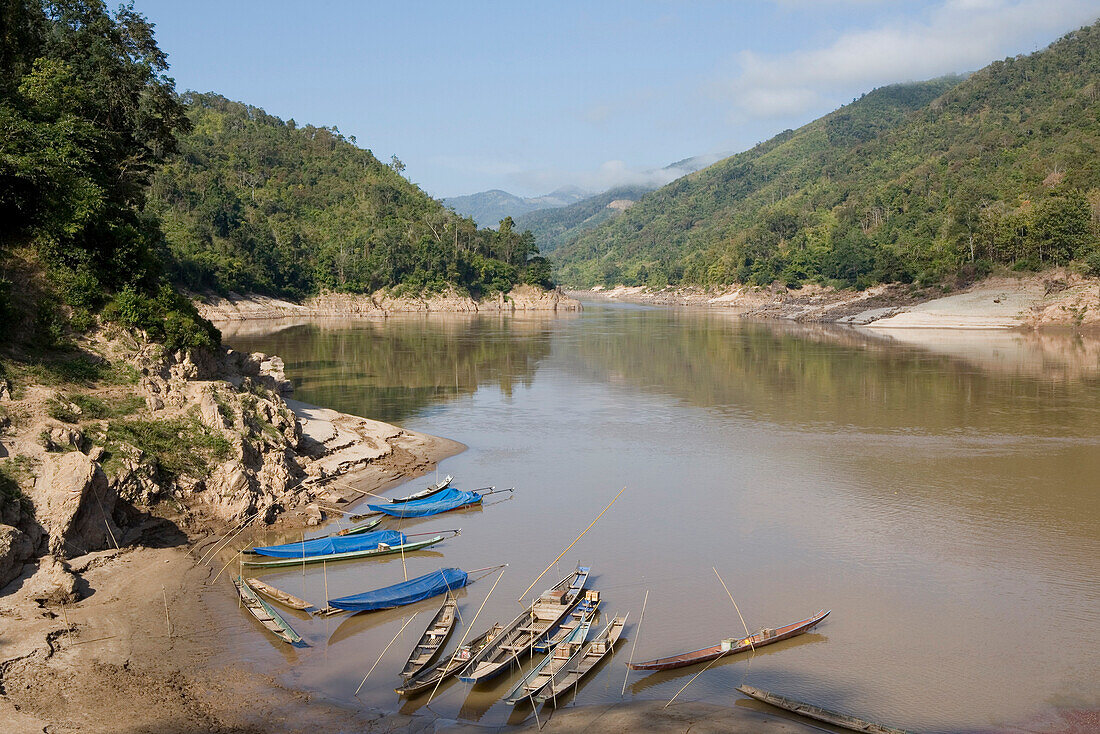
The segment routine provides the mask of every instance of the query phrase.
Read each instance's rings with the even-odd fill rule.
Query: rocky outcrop
[[[113,517],[118,495],[111,487],[101,467],[89,457],[79,452],[73,451],[47,461],[40,476],[35,482],[36,516],[48,534],[48,548],[51,553],[60,557],[74,556],[116,545],[121,532]]]
[[[453,290],[431,295],[398,295],[388,291],[380,291],[370,294],[326,293],[311,297],[300,304],[296,304],[263,296],[231,294],[225,297],[209,294],[195,298],[195,305],[203,316],[213,321],[237,321],[259,319],[344,317],[353,316],[385,316],[391,313],[414,312],[451,313],[534,311],[581,311],[580,302],[566,295],[560,289],[546,290],[532,285],[519,285],[507,294],[500,294],[479,301]]]
[[[22,573],[24,564],[34,556],[35,549],[34,544],[29,536],[14,526],[0,523],[0,589]]]

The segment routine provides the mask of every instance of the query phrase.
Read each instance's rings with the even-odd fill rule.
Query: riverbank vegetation
[[[1026,270],[1068,264],[1084,273],[1100,274],[1100,35],[1100,23],[1071,33],[1041,52],[995,62],[964,79],[954,77],[881,88],[797,130],[787,130],[768,141],[645,196],[622,215],[580,235],[554,254],[560,281],[572,285],[758,284],[815,282],[862,287],[881,282],[938,282],[979,277],[998,267]]]

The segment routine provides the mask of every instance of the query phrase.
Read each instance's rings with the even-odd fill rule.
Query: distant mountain
[[[625,211],[653,188],[645,186],[626,186],[615,188],[566,206],[533,211],[516,218],[514,228],[519,231],[530,230],[535,236],[537,245],[543,254],[552,252],[573,239],[583,232],[593,228]]]
[[[864,287],[877,282],[936,282],[979,275],[1001,265],[1025,270],[1076,261],[1076,267],[1100,274],[1100,27],[1099,23],[1071,33],[1041,52],[999,60],[968,76],[886,86],[798,129],[781,132],[772,139],[651,192],[626,211],[581,234],[554,253],[559,281],[568,285],[619,284],[769,284],[778,280],[792,287],[807,281]]]
[[[522,197],[497,189],[461,196],[442,199],[443,204],[454,209],[459,215],[472,217],[480,227],[496,228],[501,220],[508,216],[517,217],[530,211],[566,206],[591,196],[591,192],[587,192],[576,187],[562,187],[548,194],[535,197]]]

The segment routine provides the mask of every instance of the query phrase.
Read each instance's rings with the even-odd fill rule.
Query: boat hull
[[[285,558],[266,561],[255,561],[247,560],[243,561],[243,565],[248,567],[267,568],[293,567],[311,563],[328,562],[375,557],[397,553],[408,553],[428,547],[444,540],[446,536],[435,536],[426,540],[383,548],[315,556],[307,556],[303,558]]]
[[[654,671],[669,670],[714,660],[720,657],[741,653],[791,638],[811,630],[828,616],[829,611],[823,611],[808,619],[777,628],[774,636],[758,639],[756,634],[737,642],[741,643],[752,638],[752,644],[745,644],[724,650],[721,644],[664,658],[660,658],[639,663],[628,664],[629,669]]]

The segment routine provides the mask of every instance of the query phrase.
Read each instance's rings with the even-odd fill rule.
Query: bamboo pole
[[[585,535],[617,500],[626,489],[625,485],[611,502],[605,508],[565,550],[556,558],[547,567],[531,584],[520,596],[517,601],[522,602],[523,598],[545,574],[552,567]]]
[[[232,557],[226,562],[212,581],[207,585],[211,585],[215,583],[225,569],[233,560],[237,560],[241,555],[241,551],[237,551],[239,552]]]
[[[416,612],[404,623],[398,632],[390,642],[383,650],[374,664],[367,673],[353,695],[353,696],[357,697],[359,692],[369,676],[373,671],[384,655],[389,648],[398,638],[407,626],[420,612]]]
[[[648,598],[649,590],[647,589],[644,597],[642,610],[639,621],[638,629],[636,630],[629,660],[622,690],[621,697],[625,697],[625,690],[629,676],[630,670],[631,670],[629,666],[633,659],[642,624],[644,620],[644,614]]]
[[[198,562],[196,565],[203,563],[216,552],[230,533],[234,533],[233,538],[253,519],[258,515],[254,514],[243,520],[231,530],[226,532],[202,558]]]
[[[172,630],[169,613],[169,608],[167,603],[166,592],[165,588],[162,584],[162,595],[164,603],[165,612],[166,616],[166,622],[168,637],[171,641],[172,637]]]

